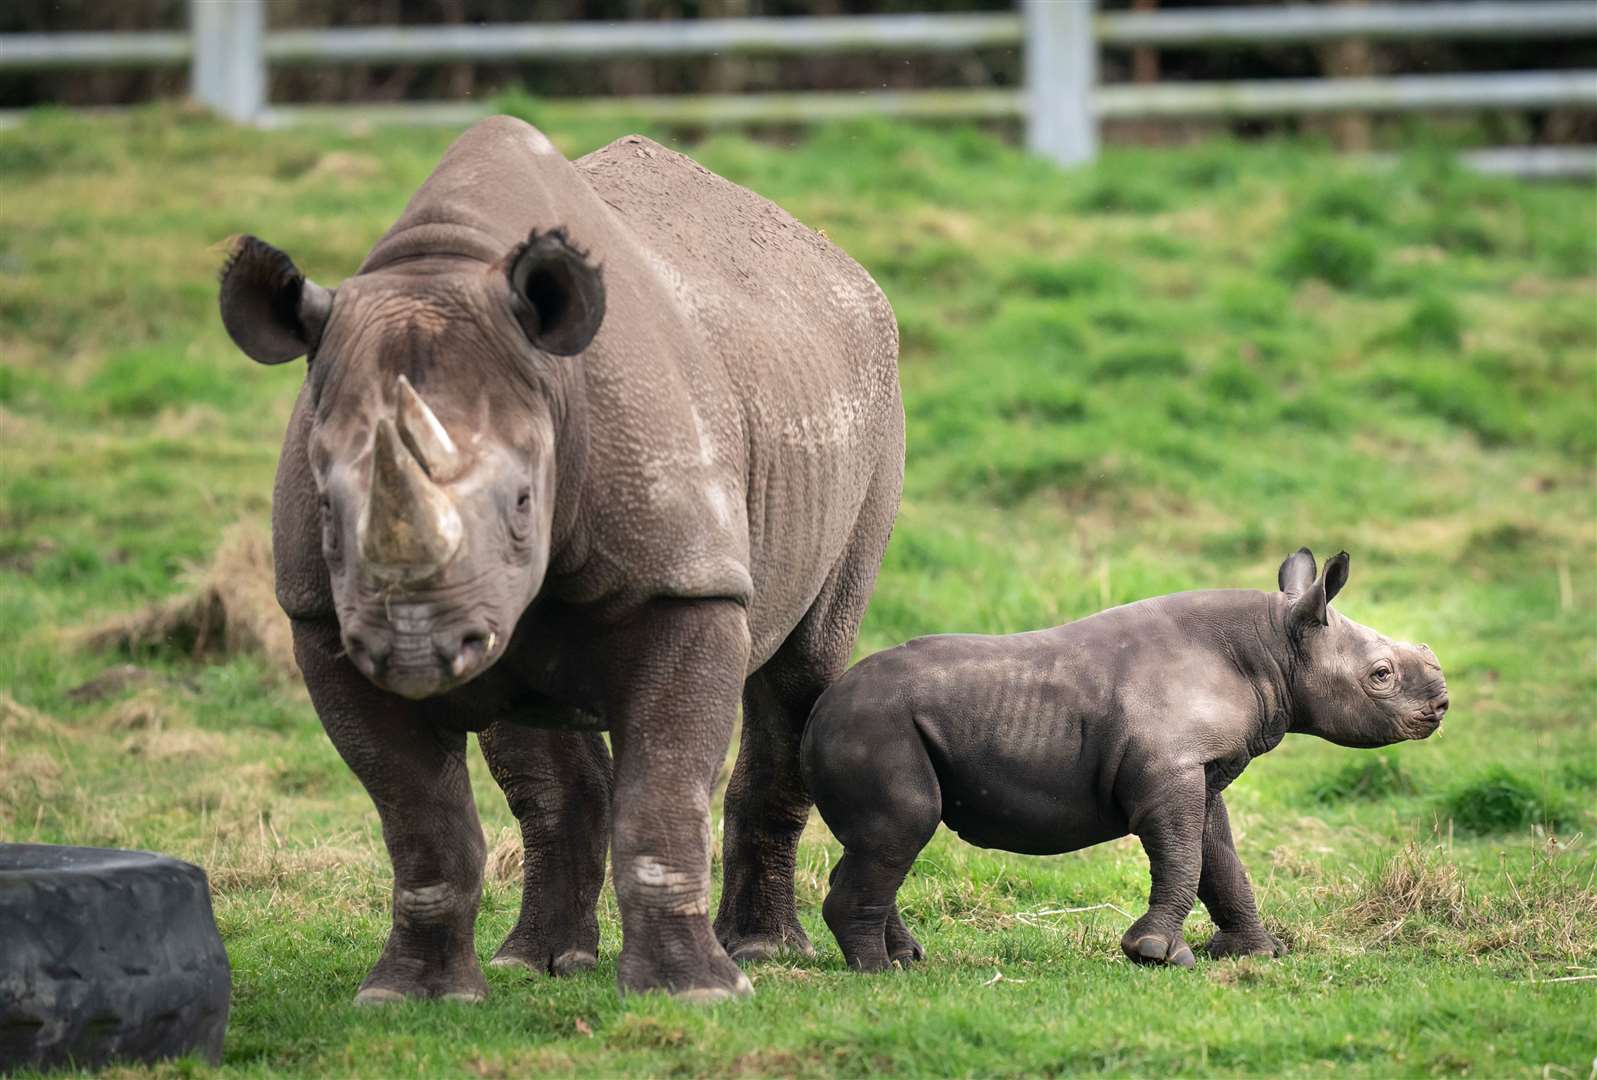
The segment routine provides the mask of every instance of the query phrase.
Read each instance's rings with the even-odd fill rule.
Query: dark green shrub
[[[1095,258],[1064,260],[1046,260],[1034,258],[1020,258],[1013,263],[1009,277],[1011,285],[1041,297],[1066,297],[1091,294],[1102,291],[1115,282],[1119,276],[1119,270],[1107,261]]]
[[[1475,833],[1489,833],[1519,830],[1540,824],[1554,829],[1577,824],[1575,811],[1563,797],[1498,764],[1453,787],[1444,798],[1444,812],[1459,829]]]
[[[1144,340],[1111,347],[1093,367],[1094,375],[1102,379],[1116,379],[1139,376],[1152,377],[1178,377],[1186,374],[1190,367],[1179,344]]]
[[[1415,793],[1418,787],[1404,769],[1396,756],[1389,754],[1363,756],[1349,761],[1337,772],[1314,785],[1310,790],[1313,797],[1319,802],[1330,803],[1352,800],[1374,800]]]
[[[1393,335],[1395,340],[1411,348],[1422,349],[1456,350],[1461,346],[1464,329],[1464,320],[1458,308],[1446,297],[1437,293],[1427,293],[1416,301],[1405,319]]]

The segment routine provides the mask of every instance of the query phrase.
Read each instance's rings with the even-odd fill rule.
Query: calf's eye
[[[519,493],[516,503],[516,507],[518,511],[525,511],[529,509],[531,504],[531,495],[530,490],[524,490]]]

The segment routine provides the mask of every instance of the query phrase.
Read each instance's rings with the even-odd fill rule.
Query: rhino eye
[[[1392,669],[1388,666],[1383,664],[1376,667],[1371,674],[1372,681],[1382,686],[1391,680],[1393,674]]]
[[[330,499],[326,494],[319,496],[318,505],[323,533],[324,545],[330,550],[336,550],[338,546],[338,536]]]
[[[531,503],[531,494],[530,489],[523,489],[517,497],[516,506],[517,511],[526,512],[530,507]]]

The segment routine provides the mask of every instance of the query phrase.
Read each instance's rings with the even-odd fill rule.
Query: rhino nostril
[[[1432,703],[1432,710],[1439,720],[1444,716],[1448,709],[1449,705],[1449,698],[1445,693]]]
[[[456,678],[460,678],[481,666],[487,655],[489,638],[486,633],[473,630],[463,634],[453,648],[440,650],[452,676]]]
[[[382,641],[357,632],[352,632],[344,634],[344,644],[347,657],[361,672],[369,677],[375,677],[387,659],[388,649]]]

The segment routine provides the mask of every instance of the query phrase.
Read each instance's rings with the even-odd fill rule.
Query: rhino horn
[[[402,569],[410,572],[434,570],[448,562],[460,546],[463,531],[460,515],[446,491],[431,480],[411,449],[406,446],[393,420],[385,417],[378,421],[373,448],[368,500],[359,526],[361,554],[368,564],[380,568]]]
[[[461,455],[445,428],[404,375],[398,377],[397,411],[399,436],[432,479],[442,482],[453,476],[459,470]]]

